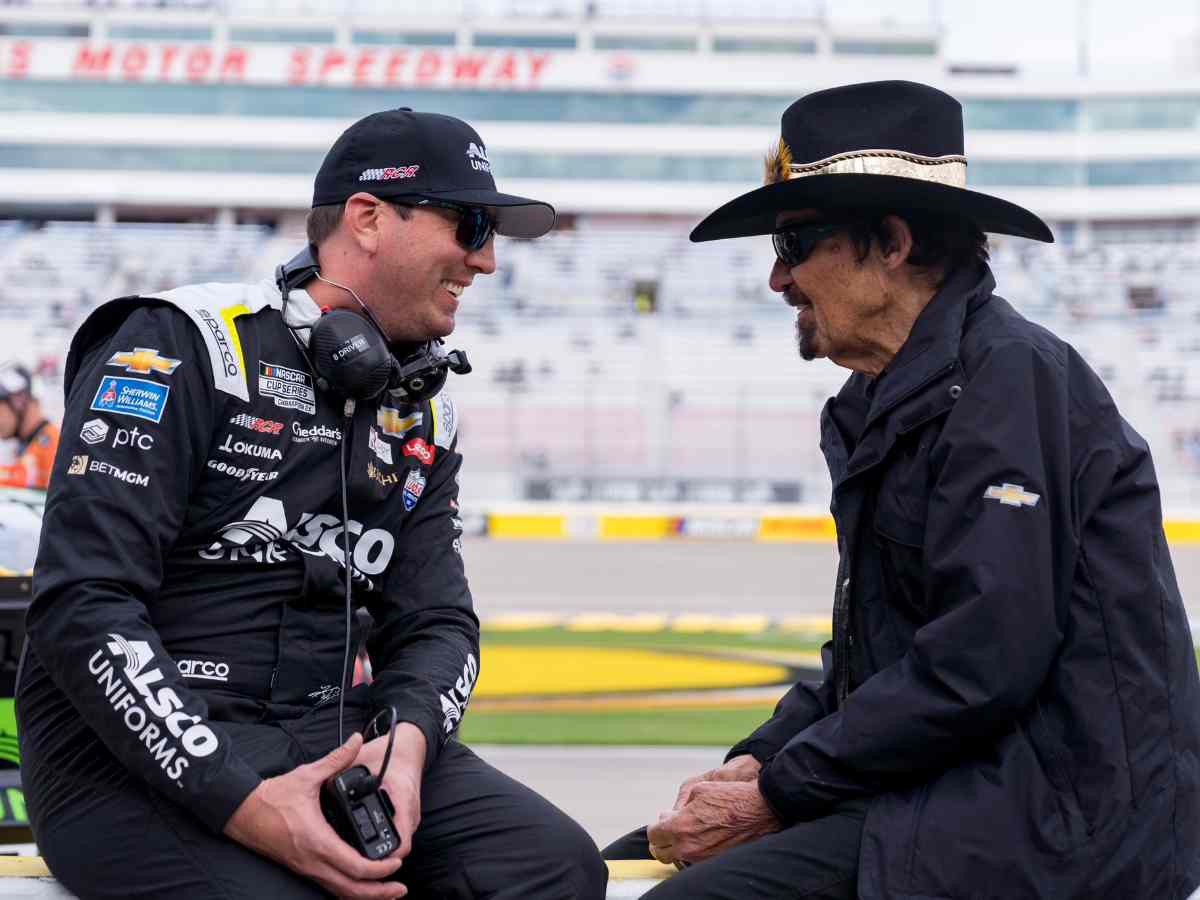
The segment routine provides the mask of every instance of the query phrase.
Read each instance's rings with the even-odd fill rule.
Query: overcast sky
[[[1200,0],[1143,0],[1137,4],[1118,0],[852,0],[826,0],[827,13],[835,23],[878,22],[887,18],[899,23],[927,23],[940,17],[945,29],[945,56],[952,61],[1008,61],[1075,70],[1081,27],[1081,9],[1086,9],[1089,56],[1093,73],[1104,67],[1146,67],[1158,70],[1178,69],[1189,61],[1193,72],[1197,67],[1197,42],[1200,29]]]

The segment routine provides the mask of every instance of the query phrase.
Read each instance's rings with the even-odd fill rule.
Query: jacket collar
[[[293,288],[289,293],[285,309],[282,295],[276,282],[271,278],[264,278],[259,284],[262,306],[267,306],[282,311],[284,322],[303,346],[307,348],[311,333],[312,326],[321,315],[321,310],[308,293],[301,288]]]
[[[987,264],[977,267],[966,267],[952,275],[919,314],[907,339],[883,373],[877,377],[866,424],[884,415],[939,373],[956,362],[966,317],[990,298],[995,288],[995,280]],[[866,380],[866,376],[856,375],[850,379],[861,378]]]
[[[996,280],[985,263],[977,267],[969,267],[952,275],[921,312],[905,342],[883,374],[873,379],[858,372],[850,377],[837,396],[829,401],[822,416],[822,446],[835,485],[881,461],[900,434],[940,414],[952,406],[957,393],[949,391],[930,392],[926,389],[944,381],[962,380],[958,356],[965,319],[991,298]]]

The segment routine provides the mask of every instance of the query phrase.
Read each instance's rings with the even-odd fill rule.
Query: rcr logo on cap
[[[358,181],[386,181],[416,177],[420,167],[419,163],[414,165],[382,168],[372,168],[363,171],[359,177]]]
[[[476,170],[491,173],[491,169],[490,162],[487,158],[485,148],[481,145],[471,142],[466,152],[466,155],[470,161],[472,168]]]

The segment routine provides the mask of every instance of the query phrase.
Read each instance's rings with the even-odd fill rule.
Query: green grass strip
[[[465,742],[525,745],[688,745],[728,747],[745,737],[772,714],[773,706],[764,704],[744,707],[686,708],[655,708],[642,710],[553,711],[468,711],[459,735]]]
[[[482,642],[500,645],[521,646],[564,645],[637,648],[670,650],[690,648],[724,650],[781,650],[791,652],[816,652],[829,636],[811,633],[771,630],[756,634],[730,634],[710,632],[694,633],[679,633],[664,630],[650,633],[608,631],[592,632],[579,632],[558,627],[508,631],[494,631],[485,629],[482,634]]]

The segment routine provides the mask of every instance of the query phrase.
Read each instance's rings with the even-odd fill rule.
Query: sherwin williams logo
[[[160,422],[166,405],[170,387],[144,379],[106,376],[102,380],[90,407],[94,411],[108,412],[141,418],[156,423]]]
[[[134,351],[115,352],[105,365],[124,367],[126,371],[138,374],[147,374],[155,372],[170,376],[181,363],[181,360],[164,357],[159,354],[156,348],[135,347]]]

